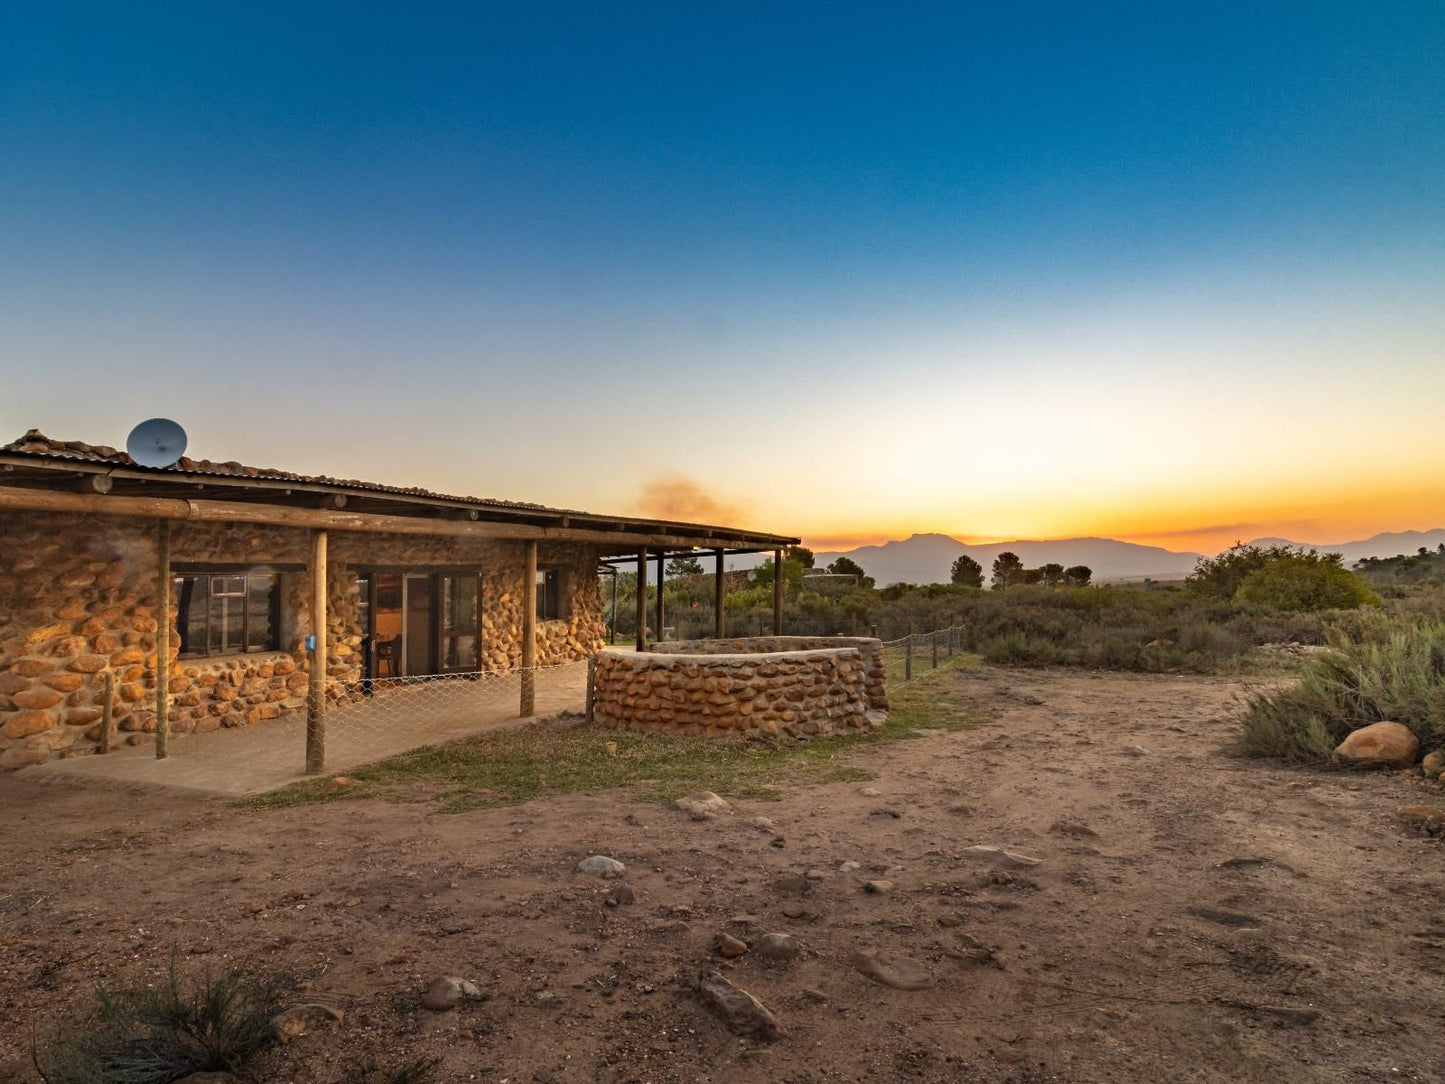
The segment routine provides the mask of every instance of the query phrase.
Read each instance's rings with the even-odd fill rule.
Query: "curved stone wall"
[[[866,686],[869,710],[890,710],[886,692],[886,672],[880,639],[867,637],[825,636],[748,636],[732,638],[658,642],[648,647],[651,652],[673,654],[751,654],[769,652],[800,651],[852,647],[860,650],[865,662]]]
[[[886,721],[886,710],[871,705],[875,695],[883,701],[881,678],[872,693],[871,658],[859,644],[839,638],[807,638],[826,641],[829,646],[792,650],[756,650],[784,638],[759,637],[738,641],[703,641],[658,645],[644,653],[608,648],[597,657],[594,710],[598,723],[621,729],[699,734],[807,738],[859,731]],[[753,646],[754,650],[728,651],[733,644]],[[674,646],[687,648],[673,652],[657,649]]]

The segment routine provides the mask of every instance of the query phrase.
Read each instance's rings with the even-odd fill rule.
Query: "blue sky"
[[[724,515],[832,541],[934,528],[967,537],[1099,533],[1179,537],[1249,520],[1274,533],[1440,526],[1445,492],[1420,466],[1445,452],[1437,420],[1445,403],[1445,6],[1313,4],[1252,5],[626,6],[532,5],[32,7],[0,22],[0,429],[119,443],[133,422],[160,412],[183,421],[197,455],[608,510]],[[819,463],[808,486],[783,486],[777,463]]]

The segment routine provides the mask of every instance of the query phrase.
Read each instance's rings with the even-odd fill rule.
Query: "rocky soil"
[[[294,977],[294,1000],[343,1010],[340,1021],[323,1011],[257,1068],[254,1080],[311,1084],[363,1080],[372,1067],[439,1057],[434,1080],[506,1082],[1143,1081],[1438,1081],[1445,1063],[1445,876],[1440,839],[1425,822],[1394,817],[1402,804],[1442,804],[1439,791],[1402,775],[1291,770],[1227,756],[1240,683],[1218,680],[973,669],[932,677],[939,698],[980,712],[979,728],[866,748],[876,781],[792,789],[780,803],[743,802],[714,815],[631,801],[620,793],[550,798],[507,809],[443,816],[430,803],[369,799],[264,811],[173,796],[37,785],[11,775],[0,790],[0,1079],[29,1080],[27,1045],[81,1019],[93,985],[161,977],[174,951],[185,970],[246,964]]]

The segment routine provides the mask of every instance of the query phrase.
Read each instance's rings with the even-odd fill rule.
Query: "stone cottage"
[[[153,735],[160,756],[169,734],[263,724],[288,712],[308,712],[310,728],[324,735],[325,704],[358,680],[503,671],[587,658],[603,644],[605,622],[597,571],[626,556],[645,574],[648,560],[711,550],[721,571],[724,554],[778,550],[798,540],[724,527],[610,516],[183,458],[170,468],[144,468],[114,449],[51,439],[34,430],[0,449],[0,767],[8,769],[96,750],[109,686],[109,717],[119,735]],[[308,765],[320,771],[321,757],[308,740]],[[521,714],[530,710],[524,677]]]

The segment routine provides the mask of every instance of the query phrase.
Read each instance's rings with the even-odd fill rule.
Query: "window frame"
[[[171,567],[172,591],[177,607],[175,631],[179,645],[186,640],[183,634],[185,611],[180,602],[185,590],[184,581],[190,580],[197,584],[190,590],[205,589],[205,622],[201,650],[196,650],[194,644],[186,645],[191,649],[178,652],[177,659],[214,659],[257,654],[276,653],[282,650],[281,605],[283,573],[294,570],[292,566],[200,565],[178,563]],[[213,611],[211,582],[215,577],[243,577],[241,595],[227,595],[233,599],[239,597],[242,603],[241,647],[212,651],[211,646]],[[273,583],[266,601],[271,634],[266,644],[257,647],[250,644],[253,612],[251,582],[251,575],[272,577]]]
[[[568,620],[566,601],[564,590],[565,574],[569,566],[554,564],[538,566],[537,571],[538,582],[536,586],[537,610],[535,617],[538,622]],[[548,615],[548,600],[555,602],[555,613]]]

